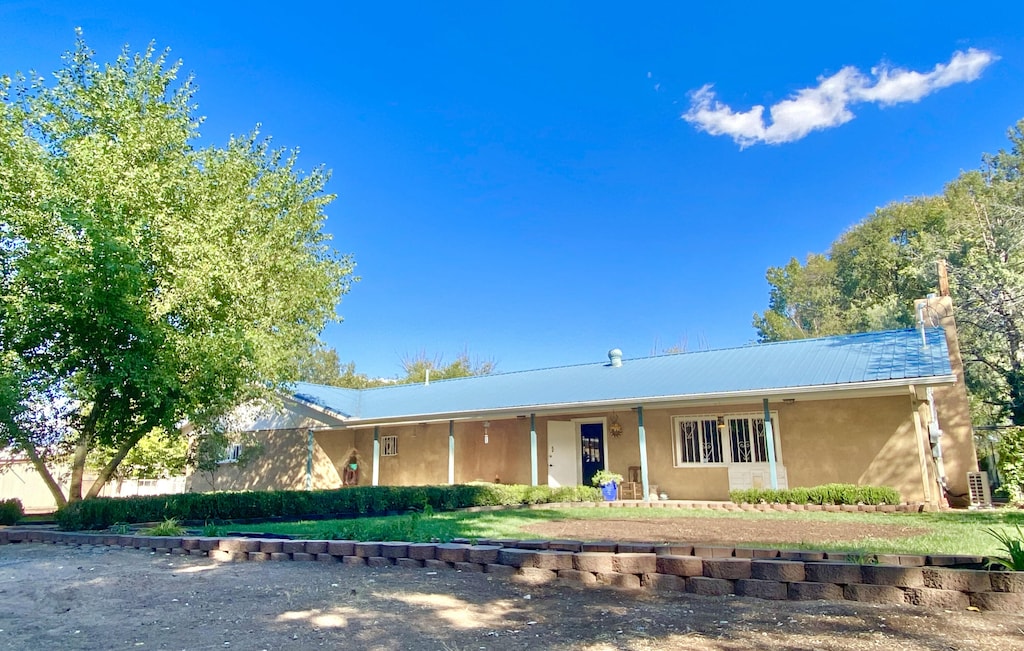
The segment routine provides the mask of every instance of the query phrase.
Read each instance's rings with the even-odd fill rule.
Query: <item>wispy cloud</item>
[[[966,51],[956,51],[948,63],[939,63],[928,73],[878,65],[865,74],[850,65],[828,77],[819,77],[817,86],[797,91],[792,97],[770,106],[770,125],[764,119],[765,106],[756,105],[746,111],[736,111],[717,100],[711,83],[692,93],[690,109],[681,117],[711,135],[728,135],[742,147],[760,143],[778,144],[798,140],[815,130],[836,127],[853,119],[854,115],[850,108],[853,104],[872,102],[887,106],[905,102],[915,102],[938,90],[952,85],[976,80],[985,68],[999,58],[991,52],[971,48]]]

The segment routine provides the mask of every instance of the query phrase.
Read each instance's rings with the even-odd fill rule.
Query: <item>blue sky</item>
[[[936,193],[962,170],[978,167],[981,153],[1005,147],[1007,127],[1024,116],[1024,15],[1015,3],[809,3],[784,9],[763,3],[722,3],[697,9],[680,3],[271,3],[200,3],[177,9],[157,2],[0,2],[0,72],[56,70],[79,25],[101,59],[113,59],[124,43],[141,50],[152,39],[196,75],[203,140],[219,144],[259,123],[277,146],[299,147],[304,169],[323,164],[333,172],[327,227],[338,250],[354,254],[362,279],[338,307],[345,322],[330,326],[323,337],[362,372],[380,376],[399,374],[401,358],[424,352],[450,360],[460,353],[496,361],[500,372],[601,360],[612,346],[635,358],[681,343],[690,349],[741,345],[754,340],[751,315],[767,306],[766,268],[825,249],[837,235],[883,204],[909,196]]]

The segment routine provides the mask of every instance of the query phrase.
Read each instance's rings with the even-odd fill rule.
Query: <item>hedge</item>
[[[58,510],[56,519],[61,528],[67,530],[102,529],[117,523],[157,522],[172,518],[182,521],[256,519],[288,517],[377,515],[423,509],[428,506],[437,511],[479,506],[534,504],[540,503],[594,501],[600,499],[600,489],[585,486],[559,487],[489,484],[395,487],[391,486],[368,486],[316,491],[255,491],[176,494],[117,498],[93,498],[72,503]]]
[[[15,497],[11,499],[0,500],[0,525],[11,525],[15,524],[24,516],[23,507],[21,501]]]
[[[788,489],[754,489],[730,490],[729,497],[735,503],[777,503],[848,505],[863,504],[873,505],[884,504],[898,504],[902,501],[899,492],[888,486],[863,486],[848,484],[826,484],[813,487],[800,487]]]

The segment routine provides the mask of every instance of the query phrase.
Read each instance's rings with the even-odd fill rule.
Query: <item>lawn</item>
[[[445,541],[455,538],[512,538],[523,539],[552,537],[529,529],[607,531],[589,539],[614,538],[655,542],[707,542],[691,532],[682,537],[653,537],[652,532],[675,528],[689,532],[705,529],[742,531],[745,536],[731,539],[719,537],[718,542],[731,541],[745,547],[769,547],[885,553],[991,555],[1002,552],[995,539],[987,533],[988,528],[1018,537],[1016,526],[1024,526],[1024,512],[1011,510],[902,514],[799,512],[787,513],[733,512],[664,509],[624,509],[564,508],[556,509],[517,509],[483,512],[451,512],[382,517],[221,526],[221,533],[236,531],[287,534],[302,538],[331,538],[360,540]]]

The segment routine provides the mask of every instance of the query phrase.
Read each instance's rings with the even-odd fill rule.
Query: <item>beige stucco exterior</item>
[[[817,485],[834,482],[892,486],[908,501],[935,502],[938,498],[934,466],[925,452],[927,406],[908,390],[904,393],[881,396],[771,402],[769,408],[777,418],[778,462],[785,470],[789,487]],[[714,500],[727,499],[730,486],[728,465],[676,465],[674,417],[693,415],[724,416],[761,413],[761,403],[721,406],[709,405],[648,408],[644,410],[649,482],[673,499]],[[454,482],[478,481],[529,484],[531,480],[530,428],[528,417],[488,421],[486,444],[483,421],[454,422]],[[258,432],[256,436],[265,449],[259,460],[243,468],[223,463],[213,484],[205,474],[192,476],[189,490],[300,488],[306,487],[307,432],[304,428]],[[378,484],[387,485],[445,484],[448,480],[448,422],[382,427],[378,436],[397,436],[397,455],[380,457]],[[312,481],[313,489],[341,487],[341,473],[352,449],[359,451],[361,485],[372,484],[373,429],[332,429],[315,430]],[[620,437],[605,433],[608,469],[628,477],[629,469],[640,465],[640,449],[636,409],[537,417],[538,475],[540,484],[547,484],[548,422],[616,418],[624,429]],[[958,431],[956,422],[942,425],[947,435]],[[926,459],[926,479],[922,478],[922,459]],[[959,469],[969,465],[957,458],[955,466]],[[923,427],[915,426],[915,417],[922,418]]]
[[[956,383],[929,388],[902,383],[870,388],[844,387],[772,395],[768,407],[775,422],[777,469],[782,485],[791,487],[838,483],[892,486],[908,501],[944,505],[947,494],[955,504],[966,501],[966,472],[978,470],[968,403],[951,302],[947,297],[927,299],[923,309],[930,325],[944,327]],[[706,416],[720,423],[732,416],[763,417],[764,404],[759,396],[711,402],[699,400],[646,404],[608,409],[573,409],[562,404],[556,413],[535,412],[538,483],[547,485],[554,447],[547,437],[553,421],[573,424],[578,445],[581,422],[601,422],[604,430],[603,466],[626,477],[642,463],[638,409],[643,408],[648,483],[673,499],[727,500],[730,488],[768,486],[768,464],[679,464],[677,417]],[[530,414],[508,413],[483,416],[456,416],[453,421],[380,425],[376,435],[397,438],[397,454],[379,456],[376,482],[383,485],[423,485],[477,481],[529,484],[532,478]],[[289,425],[255,432],[265,451],[258,461],[244,468],[226,464],[213,477],[192,476],[189,490],[303,488],[307,485],[308,431],[314,431],[311,483],[313,488],[340,488],[344,468],[354,450],[360,462],[359,484],[374,483],[374,427],[325,422],[307,409],[304,413],[272,421]],[[939,419],[941,462],[929,439],[933,403]],[[607,424],[615,421],[622,425],[622,435],[612,437]],[[454,449],[449,468],[449,426],[453,431]],[[583,474],[577,450],[577,479]]]

